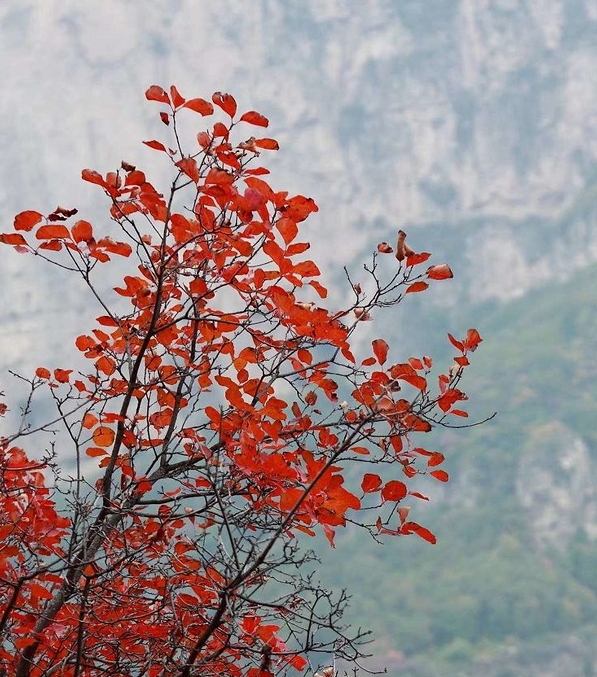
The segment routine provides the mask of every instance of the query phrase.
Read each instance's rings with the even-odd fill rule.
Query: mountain
[[[425,513],[441,540],[434,550],[407,538],[378,552],[349,533],[342,542],[344,567],[334,563],[334,583],[351,588],[362,614],[357,620],[376,629],[387,660],[402,651],[414,676],[472,670],[493,677],[485,657],[503,677],[528,674],[511,647],[555,676],[575,677],[566,655],[587,677],[596,657],[576,649],[594,637],[588,624],[597,610],[595,577],[597,512],[592,479],[595,469],[594,279],[597,256],[597,6],[594,0],[326,0],[222,0],[212,3],[183,0],[90,3],[5,0],[0,4],[0,42],[5,86],[0,104],[0,216],[7,231],[15,213],[28,208],[49,212],[58,204],[78,207],[89,220],[105,218],[97,192],[78,180],[83,166],[108,172],[123,159],[159,172],[154,154],[139,143],[163,133],[154,111],[142,98],[147,85],[176,83],[184,95],[208,97],[214,90],[231,91],[244,109],[254,108],[266,114],[283,150],[271,163],[274,186],[313,196],[322,209],[304,227],[338,300],[342,295],[343,264],[356,271],[379,240],[392,240],[399,226],[408,231],[410,243],[449,262],[457,277],[402,313],[382,321],[384,335],[408,354],[442,351],[445,330],[458,334],[475,324],[485,336],[468,384],[480,417],[497,410],[497,419],[470,431],[447,433],[437,442],[449,451],[451,483],[434,489],[435,507]],[[0,364],[26,373],[41,363],[62,364],[83,321],[98,314],[64,274],[4,249],[0,253],[5,293],[0,296]],[[369,572],[375,571],[382,593],[369,600]],[[418,662],[421,651],[438,659],[431,667]],[[537,655],[556,656],[548,666]]]

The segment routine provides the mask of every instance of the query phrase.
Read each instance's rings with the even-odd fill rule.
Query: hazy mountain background
[[[156,158],[139,141],[161,134],[154,110],[142,97],[148,84],[177,85],[184,95],[209,97],[216,89],[233,93],[241,107],[266,113],[283,150],[270,162],[274,185],[314,197],[322,210],[305,225],[316,255],[340,298],[343,264],[355,269],[379,240],[391,240],[402,226],[416,248],[429,250],[452,265],[457,279],[385,323],[386,335],[407,354],[441,350],[446,329],[458,333],[476,325],[485,338],[468,383],[479,416],[499,410],[499,419],[472,431],[447,432],[437,441],[448,452],[452,481],[445,487],[433,487],[434,505],[424,516],[441,538],[434,549],[410,537],[378,548],[350,533],[338,540],[338,552],[323,555],[322,576],[354,593],[354,620],[376,630],[378,663],[391,665],[390,673],[411,677],[448,675],[590,677],[597,673],[597,455],[596,410],[597,210],[597,0],[204,0],[166,0],[79,2],[72,0],[5,0],[0,5],[0,64],[4,86],[0,102],[0,222],[9,231],[14,213],[26,209],[51,210],[58,204],[77,207],[89,217],[104,218],[96,191],[78,179],[83,166],[108,172],[124,159],[144,167],[156,166]],[[78,324],[94,313],[76,287],[53,270],[3,248],[0,252],[0,365],[25,371],[39,365],[65,360]]]

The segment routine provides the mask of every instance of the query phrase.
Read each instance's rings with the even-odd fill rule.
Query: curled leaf
[[[442,264],[429,267],[426,272],[426,275],[429,279],[440,280],[448,279],[453,277],[453,272],[447,264]]]
[[[152,85],[147,89],[145,93],[146,99],[168,104],[170,103],[170,99],[164,90],[160,87],[156,85]]]
[[[235,114],[237,109],[237,105],[235,99],[230,94],[219,92],[215,92],[212,97],[213,103],[220,107],[220,108],[232,118]]]

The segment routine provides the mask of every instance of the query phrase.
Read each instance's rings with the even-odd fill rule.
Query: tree
[[[419,435],[466,413],[454,407],[466,397],[457,385],[481,337],[471,329],[462,341],[449,337],[458,354],[448,373],[439,375],[437,392],[431,385],[431,357],[389,363],[390,345],[378,337],[363,360],[354,359],[352,337],[379,312],[453,274],[445,263],[420,269],[430,254],[413,252],[401,230],[395,248],[381,242],[359,283],[347,276],[352,300],[340,311],[323,307],[327,294],[314,261],[303,258],[310,244],[298,240],[299,224],[318,208],[312,199],[273,190],[263,177],[269,172],[257,163],[261,152],[278,149],[275,139],[242,135],[246,127],[267,128],[268,119],[253,110],[238,116],[234,97],[217,92],[210,102],[151,86],[145,97],[161,105],[160,120],[171,130],[173,149],[156,140],[143,142],[166,158],[173,179],[164,196],[137,167],[124,162],[116,172],[82,171],[82,178],[100,187],[109,200],[110,225],[106,229],[75,217],[77,210],[59,207],[47,216],[28,210],[15,217],[14,231],[0,235],[0,241],[77,274],[102,310],[93,328],[74,342],[90,367],[39,369],[26,382],[29,393],[15,432],[3,436],[0,447],[0,672],[19,677],[153,677],[205,675],[257,677],[306,669],[310,651],[330,650],[351,660],[358,658],[361,635],[341,625],[345,594],[333,595],[318,585],[304,541],[321,529],[333,547],[335,531],[349,522],[363,526],[375,537],[415,534],[434,543],[433,533],[412,520],[401,502],[409,495],[408,480],[421,472],[446,482],[442,454],[416,444]],[[210,117],[215,111],[222,119],[198,134],[193,149],[184,151],[179,117],[194,113]],[[35,427],[29,417],[41,390],[49,393],[56,411],[51,422]],[[27,454],[19,445],[37,437],[50,440],[45,453]],[[106,292],[106,280],[121,275],[123,258],[129,267],[122,281]],[[378,466],[395,466],[391,480]]]

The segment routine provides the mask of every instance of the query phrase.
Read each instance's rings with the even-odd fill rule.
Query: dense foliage
[[[453,274],[447,264],[427,265],[430,253],[413,251],[400,229],[395,246],[382,241],[358,281],[347,275],[351,300],[340,310],[324,307],[327,292],[315,263],[304,256],[310,245],[298,239],[300,223],[318,209],[312,199],[275,190],[263,178],[269,171],[256,163],[261,153],[279,147],[274,138],[249,136],[245,129],[268,127],[268,119],[253,110],[238,116],[234,97],[217,92],[210,101],[151,86],[145,96],[161,106],[160,121],[171,130],[170,144],[155,140],[143,142],[166,158],[172,183],[162,192],[130,162],[107,174],[85,169],[81,178],[101,188],[109,200],[110,226],[76,218],[76,209],[59,207],[47,215],[28,209],[15,217],[13,232],[0,234],[0,241],[52,263],[81,279],[102,310],[93,327],[75,341],[90,367],[86,370],[39,367],[28,382],[30,393],[17,429],[4,435],[0,448],[0,667],[15,677],[238,676],[255,677],[306,669],[311,652],[326,650],[350,660],[359,659],[361,630],[351,632],[342,622],[346,596],[330,594],[311,574],[310,556],[299,544],[320,530],[333,546],[336,530],[351,521],[377,538],[414,534],[434,544],[433,532],[412,519],[403,498],[426,499],[409,484],[419,474],[446,482],[443,453],[423,446],[421,435],[466,417],[459,381],[481,339],[473,328],[461,340],[447,335],[456,354],[446,372],[433,375],[433,360],[426,355],[393,362],[393,346],[376,337],[362,360],[354,355],[353,338],[365,322]],[[189,145],[179,124],[182,115],[221,116]],[[55,407],[54,419],[37,426],[30,421],[39,390],[49,392]],[[30,450],[37,434],[58,436],[45,455]],[[113,295],[104,288],[114,275]]]

